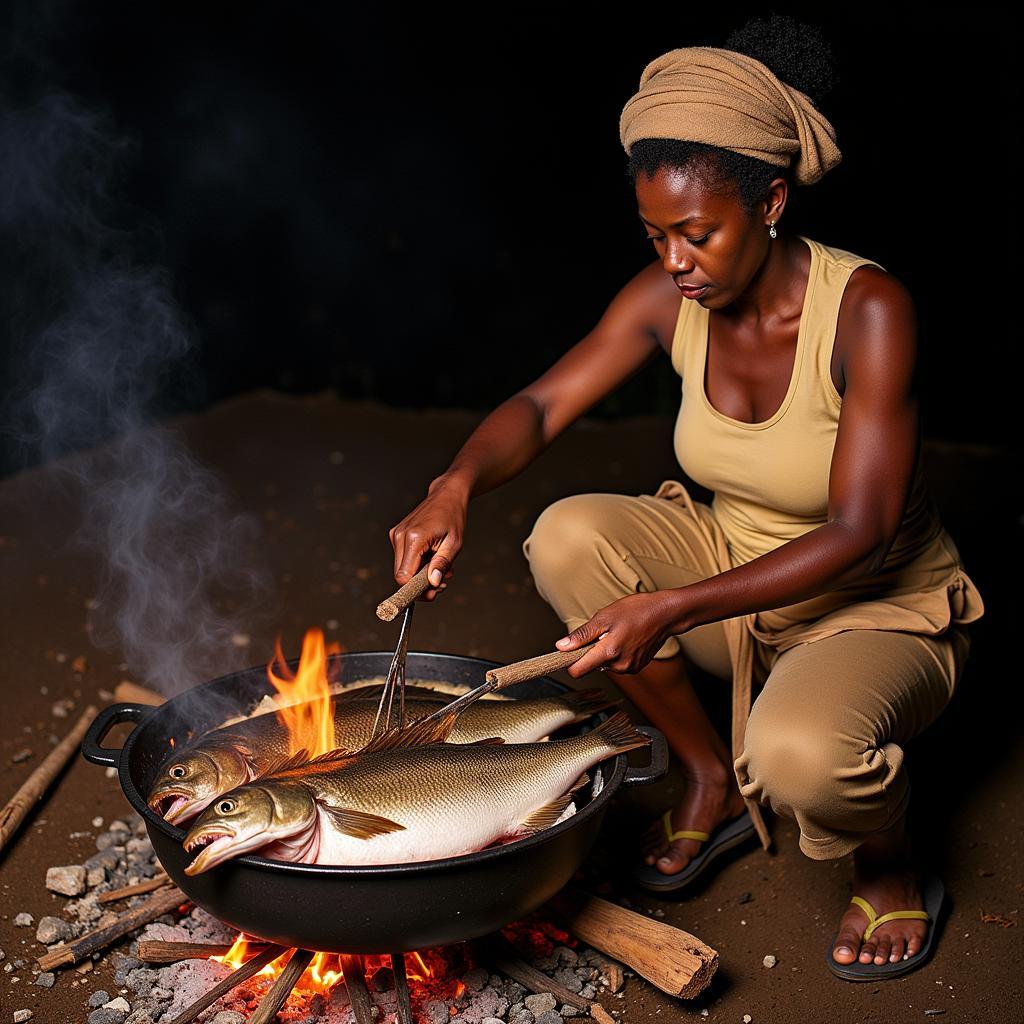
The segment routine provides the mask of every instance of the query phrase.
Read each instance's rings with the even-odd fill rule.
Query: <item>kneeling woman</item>
[[[653,823],[634,867],[639,881],[654,890],[681,889],[724,849],[758,836],[768,845],[760,804],[797,820],[802,852],[819,861],[854,853],[854,897],[841,919],[827,959],[832,971],[849,978],[901,974],[925,960],[942,896],[940,881],[917,877],[905,829],[909,792],[902,747],[940,714],[953,692],[970,647],[967,628],[985,609],[921,479],[914,379],[916,344],[914,305],[905,288],[875,262],[784,230],[790,186],[812,184],[841,160],[832,128],[805,93],[792,85],[802,72],[750,46],[671,50],[648,65],[619,122],[641,218],[658,257],[623,286],[596,327],[543,375],[486,417],[423,501],[391,531],[398,583],[406,582],[432,551],[430,600],[442,589],[462,541],[469,499],[518,474],[569,425],[664,349],[683,382],[674,448],[685,474],[716,494],[710,506],[693,501],[683,484],[669,480],[651,495],[584,494],[563,499],[543,511],[523,547],[539,591],[570,630],[559,649],[595,645],[569,671],[573,677],[604,669],[667,736],[688,781],[682,801]],[[715,733],[688,679],[688,661],[733,684],[732,751]],[[809,52],[806,39],[787,52]]]

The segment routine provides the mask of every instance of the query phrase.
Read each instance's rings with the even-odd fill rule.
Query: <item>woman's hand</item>
[[[686,630],[679,625],[681,589],[630,595],[616,601],[600,610],[588,621],[557,642],[556,647],[563,651],[575,650],[597,640],[596,646],[566,670],[571,677],[578,678],[596,669],[632,674],[638,673],[649,663],[669,636]]]
[[[461,548],[467,516],[468,497],[457,485],[444,483],[446,478],[442,477],[432,482],[426,498],[388,532],[394,551],[394,579],[400,584],[404,584],[421,569],[425,555],[432,552],[427,576],[432,584],[422,595],[422,600],[433,601],[453,575],[452,563]]]

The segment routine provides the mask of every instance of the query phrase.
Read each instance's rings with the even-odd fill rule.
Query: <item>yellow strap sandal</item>
[[[678,872],[671,874],[662,873],[655,865],[647,865],[641,860],[633,865],[632,876],[637,883],[650,891],[662,892],[680,889],[693,882],[715,858],[727,850],[757,834],[748,810],[721,825],[712,833],[696,830],[682,830],[672,831],[670,807],[662,817],[666,840],[669,844],[680,839],[689,839],[708,844]]]
[[[912,957],[895,962],[878,965],[873,963],[863,964],[858,960],[848,964],[841,964],[835,961],[832,955],[838,936],[837,931],[826,953],[827,962],[832,973],[847,980],[857,981],[874,980],[902,975],[916,969],[924,964],[933,950],[937,921],[943,905],[945,894],[943,884],[937,876],[931,874],[924,885],[923,894],[924,910],[901,909],[879,915],[868,901],[858,896],[853,896],[850,901],[864,912],[869,922],[861,937],[861,942],[868,940],[881,925],[894,920],[923,920],[931,923],[920,951]]]
[[[667,842],[671,843],[676,840],[681,839],[690,839],[698,841],[707,841],[710,837],[710,833],[702,831],[692,830],[681,830],[674,832],[671,831],[671,816],[672,808],[665,811],[662,819],[666,835]]]
[[[881,925],[892,920],[902,919],[931,920],[930,915],[925,910],[897,910],[879,916],[870,903],[859,896],[852,896],[851,902],[859,907],[867,915],[869,923],[861,938],[862,942],[868,940],[877,928]]]

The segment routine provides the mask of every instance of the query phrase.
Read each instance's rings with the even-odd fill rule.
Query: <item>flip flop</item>
[[[646,889],[659,892],[679,890],[693,882],[717,856],[745,841],[757,833],[748,811],[744,810],[740,815],[720,825],[711,833],[694,830],[671,831],[671,808],[662,817],[668,843],[678,839],[692,839],[709,844],[675,874],[664,874],[656,866],[643,863],[633,865],[632,873],[634,880]]]
[[[913,919],[929,921],[931,925],[927,932],[924,943],[918,953],[906,959],[880,965],[855,961],[849,964],[840,964],[833,959],[832,952],[838,937],[838,929],[826,953],[827,965],[833,974],[850,981],[874,981],[903,975],[924,965],[933,951],[939,916],[944,906],[945,892],[942,881],[935,875],[930,875],[924,885],[923,899],[925,910],[896,910],[880,916],[866,900],[856,896],[851,898],[851,902],[860,907],[868,917],[870,923],[862,935],[861,941],[869,937],[882,923],[897,919]]]

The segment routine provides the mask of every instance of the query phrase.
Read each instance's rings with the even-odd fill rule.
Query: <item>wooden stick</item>
[[[277,946],[269,946],[265,950],[253,957],[199,998],[170,1024],[190,1024],[208,1007],[226,993],[244,982],[282,955],[287,952],[287,947]]]
[[[473,944],[479,948],[482,960],[513,979],[534,993],[552,993],[561,1004],[568,1004],[586,1012],[591,1012],[594,1006],[604,1009],[600,1003],[573,992],[547,975],[529,965],[517,957],[512,949],[499,933]]]
[[[166,700],[164,696],[152,690],[127,680],[123,680],[117,684],[114,690],[115,699],[119,702],[136,703],[154,706],[163,704]]]
[[[719,965],[719,953],[692,934],[577,890],[569,888],[546,905],[565,925],[570,932],[599,951],[624,963],[664,992],[679,998],[694,998],[708,986]]]
[[[106,892],[99,896],[97,902],[103,904],[116,901],[125,898],[150,892],[170,884],[170,878],[162,872],[152,878],[142,882]]]
[[[172,941],[146,940],[140,939],[137,944],[136,958],[146,963],[171,963],[189,959],[207,959],[214,956],[225,956],[235,943],[180,942]],[[247,942],[247,950],[266,948],[265,942],[253,940]]]
[[[122,936],[189,902],[188,897],[179,889],[173,886],[157,892],[144,904],[126,911],[112,924],[95,930],[67,944],[61,944],[36,960],[41,971],[46,972],[65,964],[77,963],[87,956],[104,948]]]
[[[596,641],[584,647],[570,652],[553,652],[488,671],[485,675],[486,682],[496,684],[499,689],[513,684],[542,676],[567,667],[578,661],[596,645]]]
[[[427,574],[429,566],[429,561],[418,573],[396,592],[379,604],[376,610],[377,617],[384,621],[391,622],[403,610],[431,586]]]
[[[602,963],[602,973],[607,976],[609,983],[609,988],[612,993],[617,993],[623,988],[624,982],[624,973],[620,965],[614,961],[605,959]]]
[[[249,1024],[268,1024],[275,1019],[278,1011],[288,998],[315,954],[311,951],[303,949],[296,949],[292,956],[254,1013],[249,1019]]]
[[[341,959],[344,976],[356,1024],[373,1024],[372,1004],[365,981],[365,968],[363,958],[358,956],[342,955]]]
[[[409,989],[405,966],[405,957],[403,953],[391,954],[391,963],[394,976],[397,1001],[397,1010],[396,1014],[397,1024],[415,1024],[413,1016]]]
[[[51,784],[80,746],[83,736],[97,713],[96,707],[89,705],[72,729],[29,776],[0,812],[0,850],[6,845],[28,813],[45,794]]]

